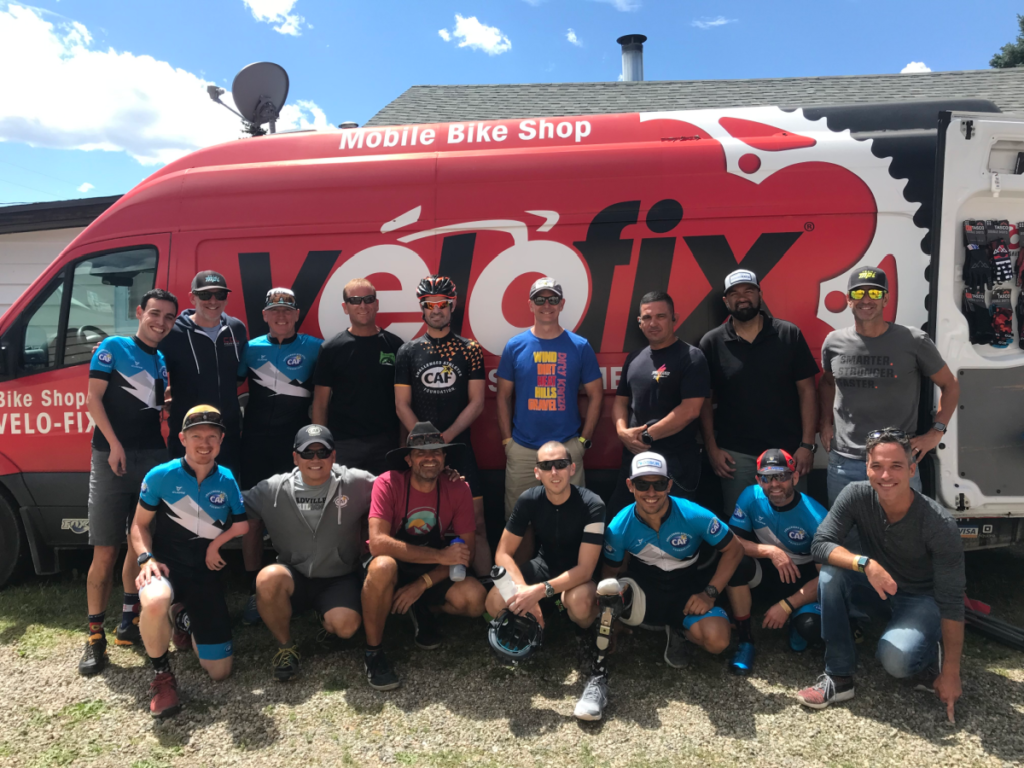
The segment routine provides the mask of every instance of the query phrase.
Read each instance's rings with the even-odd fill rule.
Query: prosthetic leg
[[[596,622],[596,656],[593,662],[591,672],[582,695],[575,708],[574,715],[581,720],[596,721],[601,719],[608,700],[607,687],[607,671],[605,665],[605,657],[609,649],[611,634],[614,622],[623,612],[624,606],[621,583],[615,579],[603,579],[597,587],[597,597],[599,612]]]

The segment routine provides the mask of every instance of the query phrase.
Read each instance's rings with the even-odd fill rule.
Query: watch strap
[[[798,444],[798,448],[804,448],[814,453],[816,452],[817,445],[813,443],[808,443],[802,442]]]

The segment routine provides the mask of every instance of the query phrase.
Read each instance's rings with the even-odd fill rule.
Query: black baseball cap
[[[302,452],[312,445],[318,443],[333,451],[335,447],[333,436],[327,427],[320,425],[313,424],[304,427],[298,431],[294,438],[293,449],[296,452]]]
[[[211,270],[206,270],[198,273],[193,279],[191,286],[192,293],[210,290],[224,290],[230,292],[230,290],[227,286],[225,277],[218,272]]]
[[[875,267],[862,267],[853,271],[849,278],[847,291],[860,287],[869,287],[878,288],[888,292],[887,275],[883,270]]]
[[[769,449],[761,454],[757,459],[756,468],[757,473],[762,475],[771,474],[782,474],[796,471],[796,463],[794,458],[786,451],[779,449]]]

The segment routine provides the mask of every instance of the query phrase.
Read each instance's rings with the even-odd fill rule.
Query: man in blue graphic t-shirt
[[[550,440],[564,443],[577,469],[571,480],[572,485],[584,486],[583,453],[588,448],[600,414],[603,393],[602,380],[595,354],[586,339],[559,326],[559,316],[565,304],[562,286],[552,278],[540,278],[530,288],[530,309],[534,316],[534,325],[508,341],[503,351],[497,373],[497,406],[499,427],[506,456],[505,501],[505,519],[509,518],[517,500],[524,491],[540,484],[534,474],[537,450]],[[577,397],[581,385],[589,399],[585,417],[581,422]]]

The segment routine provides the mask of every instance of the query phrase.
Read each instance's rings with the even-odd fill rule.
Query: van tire
[[[0,589],[6,586],[22,572],[28,558],[28,544],[22,530],[22,525],[15,507],[10,502],[6,494],[0,493]]]

